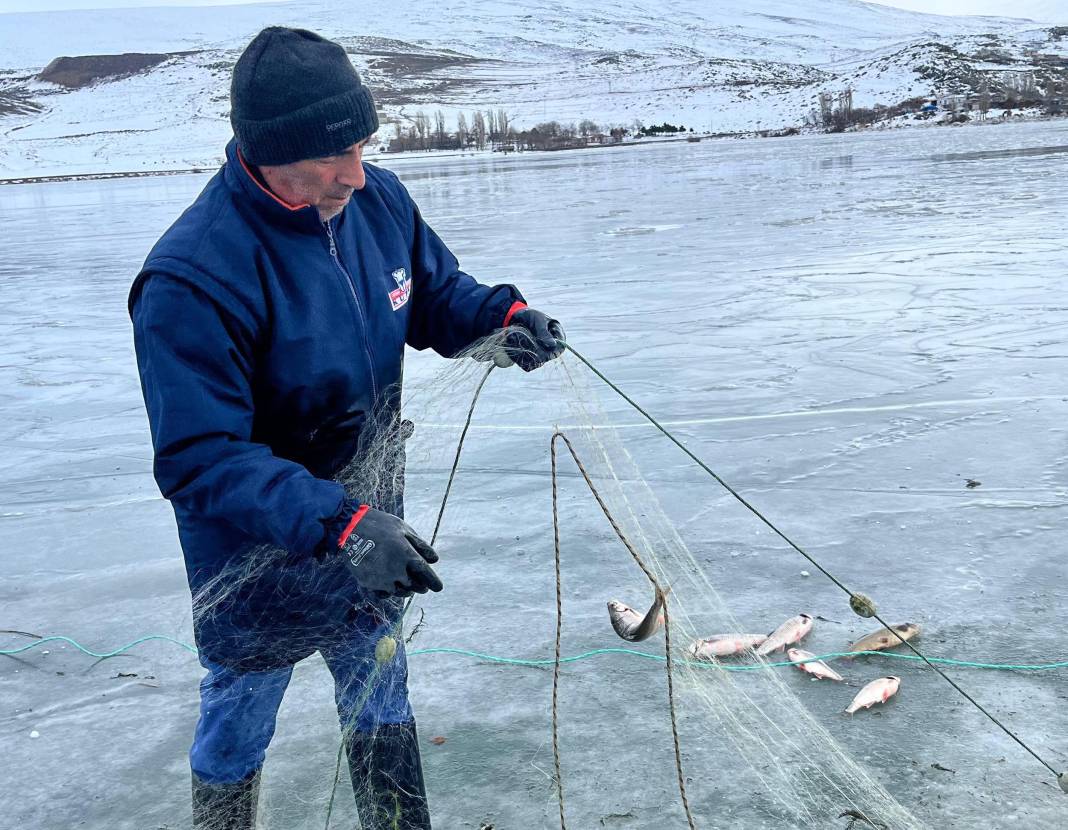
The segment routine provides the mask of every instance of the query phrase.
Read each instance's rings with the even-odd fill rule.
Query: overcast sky
[[[1068,11],[1061,11],[1062,7],[1068,6],[1068,0],[881,0],[882,4],[919,11],[942,14],[979,14],[1043,18],[1068,17]],[[239,4],[248,0],[0,0],[0,12],[104,8],[171,5],[210,5]]]

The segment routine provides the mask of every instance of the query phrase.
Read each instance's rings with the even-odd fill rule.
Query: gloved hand
[[[418,536],[415,530],[398,517],[366,505],[360,505],[351,515],[336,541],[337,547],[346,560],[347,567],[361,589],[378,598],[394,596],[409,596],[413,592],[441,591],[444,585],[430,566],[440,559],[431,546]]]
[[[506,331],[505,353],[508,360],[517,364],[525,371],[529,372],[560,356],[565,349],[558,341],[565,340],[564,330],[559,322],[542,312],[529,308],[523,308],[512,314]],[[499,367],[503,361],[497,360]],[[505,361],[503,365],[511,365]]]

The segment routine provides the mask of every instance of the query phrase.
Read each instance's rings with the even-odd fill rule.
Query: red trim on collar
[[[297,211],[310,206],[307,203],[299,205],[291,205],[263,186],[258,179],[249,168],[240,150],[241,149],[237,149],[237,155],[242,167],[251,180],[267,195],[282,206],[291,211]]]

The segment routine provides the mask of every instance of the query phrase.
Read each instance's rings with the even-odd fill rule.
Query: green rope
[[[767,662],[743,665],[686,660],[679,660],[681,664],[702,669],[742,672],[793,666],[803,662],[870,656],[913,661],[921,661],[915,655],[873,651],[835,652],[806,658],[802,661]],[[196,654],[198,650],[193,646],[165,635],[148,635],[110,652],[96,652],[81,645],[73,639],[62,636],[49,636],[17,649],[0,649],[0,655],[16,655],[55,641],[67,643],[86,655],[97,658],[109,658],[118,656],[145,642],[159,640],[171,643]],[[407,651],[408,656],[434,655],[438,654],[462,656],[498,664],[532,667],[553,666],[554,659],[525,659],[504,657],[465,649],[437,647]],[[1009,664],[967,661],[948,658],[928,657],[933,662],[962,667],[993,670],[1022,671],[1042,671],[1068,668],[1068,661],[1039,664]],[[604,655],[617,654],[664,662],[665,655],[624,648],[598,648],[575,655],[561,658],[560,663],[573,663]]]
[[[697,668],[738,672],[762,670],[772,668],[793,666],[814,661],[856,657],[866,655],[923,662],[922,658],[907,654],[900,654],[877,651],[861,651],[857,652],[837,652],[809,657],[799,661],[766,662],[744,665],[736,665],[719,662],[714,663],[705,661],[679,660],[681,664]],[[554,659],[535,660],[500,657],[467,650],[450,648],[431,648],[407,652],[411,655],[450,654],[471,657],[493,663],[537,667],[554,665]],[[928,657],[935,662],[963,667],[999,670],[1037,671],[1068,668],[1068,661],[1045,664],[1003,664],[965,661],[946,658]],[[621,654],[663,662],[667,659],[663,655],[622,648],[600,648],[560,659],[561,664],[575,662],[606,654]]]

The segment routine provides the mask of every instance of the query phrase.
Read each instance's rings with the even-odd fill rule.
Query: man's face
[[[369,139],[354,144],[338,154],[322,158],[309,159],[278,166],[261,166],[260,171],[269,187],[279,198],[292,205],[306,204],[316,207],[323,222],[327,221],[340,213],[348,203],[353,191],[362,189],[366,183],[362,163],[362,152]]]

